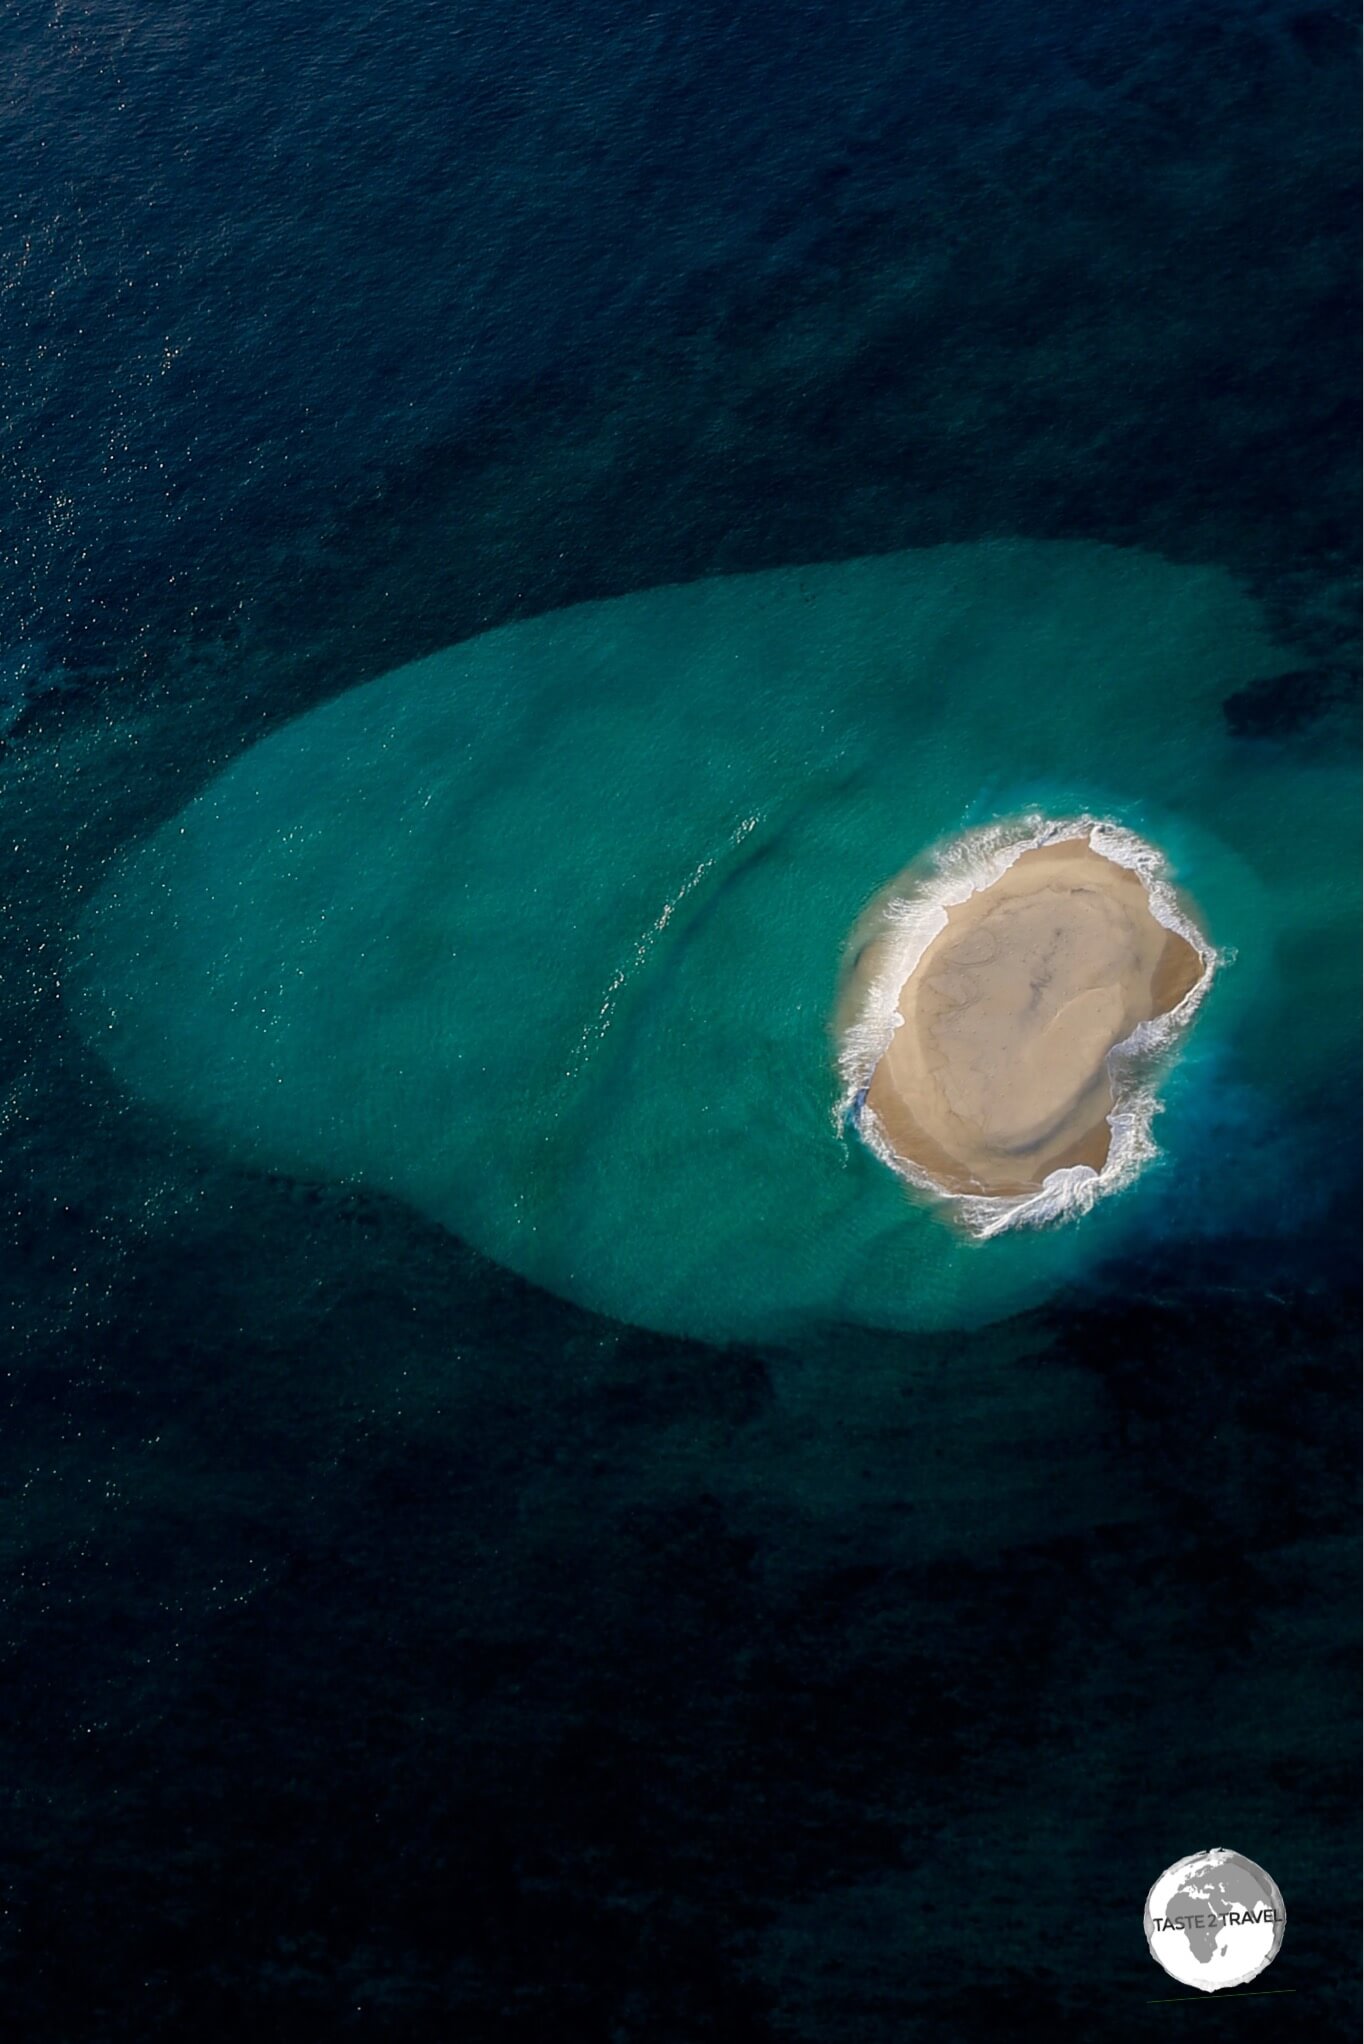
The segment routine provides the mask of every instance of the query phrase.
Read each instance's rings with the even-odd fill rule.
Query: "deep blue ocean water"
[[[1239,589],[1283,655],[1211,699],[1229,776],[1257,795],[1251,864],[1271,891],[1328,787],[1320,844],[1348,842],[1357,822],[1357,29],[1344,7],[1288,5],[561,9],[54,5],[4,19],[0,660],[5,889],[3,1157],[6,1388],[1,1981],[19,2037],[754,2040],[1149,2036],[1165,1984],[1140,1930],[1145,1890],[1181,1854],[1226,1843],[1269,1868],[1290,1911],[1284,1951],[1237,2025],[1357,2035],[1356,1891],[1357,923],[1353,877],[1300,873],[1259,971],[1308,992],[1275,1026],[1203,1032],[1169,1103],[1205,1103],[1178,1185],[1044,1302],[976,1330],[887,1328],[826,1298],[783,1338],[684,1339],[569,1304],[395,1196],[228,1150],[122,1087],[74,1022],[71,943],[114,860],[285,721],[424,654],[565,605],[774,568],[998,541],[1127,549]],[[1036,791],[982,758],[971,817]],[[946,677],[925,724],[963,711]]]

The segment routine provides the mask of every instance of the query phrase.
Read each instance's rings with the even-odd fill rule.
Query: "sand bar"
[[[1193,944],[1155,920],[1142,877],[1095,851],[1079,836],[1027,850],[992,884],[946,911],[948,920],[904,982],[897,1008],[902,1019],[872,1076],[866,1097],[895,1153],[929,1173],[946,1191],[1012,1195],[1037,1190],[1051,1171],[1084,1163],[1101,1172],[1108,1157],[1114,1099],[1106,1059],[1141,1023],[1174,1009],[1203,976],[1203,962]]]

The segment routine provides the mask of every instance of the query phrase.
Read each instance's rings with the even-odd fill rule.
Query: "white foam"
[[[946,1204],[967,1232],[981,1240],[1015,1227],[1049,1225],[1089,1212],[1100,1198],[1127,1186],[1158,1152],[1151,1127],[1161,1107],[1152,1082],[1161,1058],[1192,1019],[1218,968],[1233,955],[1216,951],[1181,909],[1160,851],[1113,820],[1084,815],[1058,821],[1035,813],[969,832],[936,848],[913,892],[884,900],[877,937],[886,941],[877,972],[868,983],[858,1012],[841,1037],[838,1062],[842,1088],[835,1114],[840,1133],[852,1126],[878,1157],[915,1188]],[[1037,1191],[1026,1195],[978,1195],[947,1192],[929,1173],[895,1151],[865,1097],[871,1077],[902,1020],[898,1010],[900,991],[933,940],[948,923],[947,909],[992,885],[1027,850],[1083,835],[1098,854],[1139,874],[1154,918],[1194,947],[1204,968],[1197,982],[1172,1011],[1143,1023],[1109,1052],[1106,1062],[1114,1101],[1108,1120],[1111,1136],[1108,1157],[1100,1173],[1085,1164],[1051,1172]]]

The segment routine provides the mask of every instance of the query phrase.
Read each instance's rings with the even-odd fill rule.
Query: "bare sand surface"
[[[898,1005],[902,1020],[872,1077],[866,1098],[896,1154],[926,1171],[947,1191],[1010,1195],[1037,1190],[1051,1171],[1082,1163],[1101,1171],[1108,1157],[1113,1096],[1106,1058],[1140,1023],[1173,1010],[1202,977],[1203,962],[1193,945],[1155,920],[1141,876],[1096,852],[1079,836],[1025,851],[994,883],[946,910],[948,921],[903,984]]]

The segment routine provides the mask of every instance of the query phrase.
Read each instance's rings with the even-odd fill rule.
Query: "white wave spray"
[[[1037,812],[968,832],[935,848],[910,891],[885,897],[867,941],[882,940],[883,952],[852,1020],[841,1032],[838,1065],[842,1088],[834,1115],[841,1134],[852,1126],[875,1154],[903,1179],[945,1205],[969,1234],[981,1240],[1019,1226],[1041,1226],[1084,1215],[1102,1197],[1130,1184],[1158,1150],[1151,1128],[1161,1104],[1153,1084],[1160,1060],[1191,1020],[1218,968],[1235,954],[1217,951],[1185,913],[1167,876],[1166,862],[1158,850],[1123,825],[1087,814],[1058,821]],[[1027,850],[1083,836],[1094,852],[1139,874],[1155,919],[1191,944],[1202,962],[1201,977],[1173,1009],[1140,1025],[1108,1053],[1106,1064],[1115,1104],[1108,1116],[1111,1144],[1102,1171],[1079,1164],[1052,1171],[1035,1193],[986,1195],[952,1192],[893,1148],[865,1096],[873,1074],[902,1020],[898,1007],[901,990],[934,939],[948,924],[948,909],[991,886]]]

